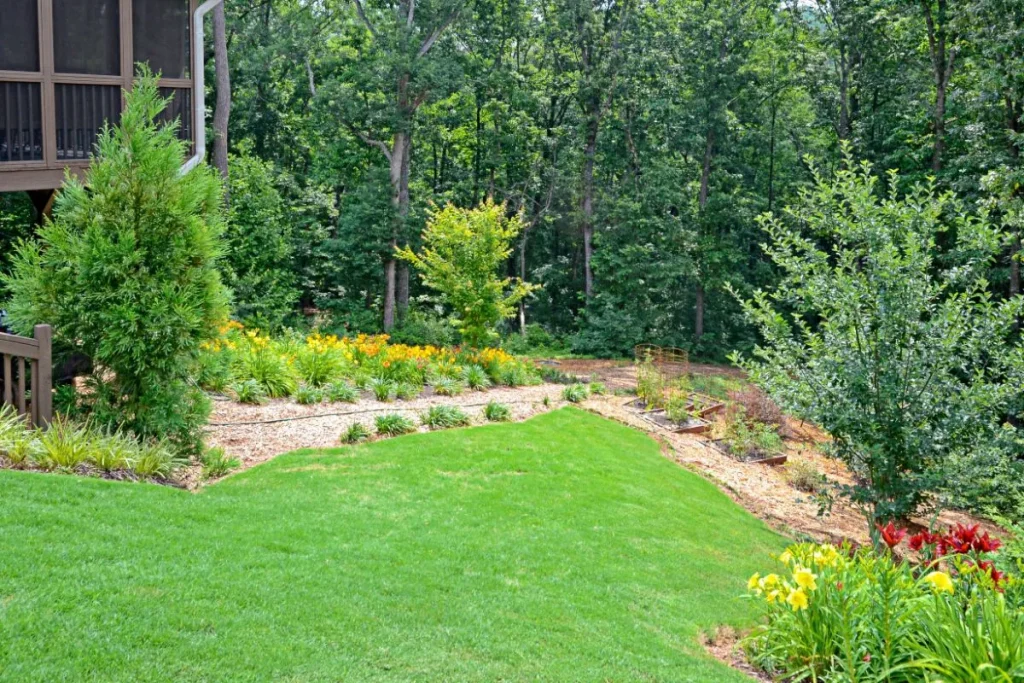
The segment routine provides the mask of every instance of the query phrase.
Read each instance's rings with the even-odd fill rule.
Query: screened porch
[[[118,122],[122,105],[121,89],[130,88],[136,63],[146,63],[161,76],[161,91],[173,100],[163,119],[181,121],[179,136],[193,142],[193,81],[190,71],[191,47],[194,43],[190,26],[194,0],[0,0],[0,191],[53,189],[59,187],[65,167],[77,172],[86,167],[103,124]]]

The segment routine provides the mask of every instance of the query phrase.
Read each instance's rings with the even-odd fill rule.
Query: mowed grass
[[[325,452],[296,452],[194,494],[160,487],[49,475],[0,471],[0,680],[15,681],[739,681],[745,678],[706,656],[697,643],[698,632],[722,623],[742,625],[753,619],[752,606],[741,598],[746,578],[783,546],[781,539],[707,482],[660,456],[657,444],[638,432],[569,408],[516,424],[419,435]]]

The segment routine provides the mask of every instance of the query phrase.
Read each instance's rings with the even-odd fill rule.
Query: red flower
[[[930,535],[927,531],[923,531],[910,537],[908,541],[908,544],[911,549],[920,552],[924,545],[931,545]]]
[[[1002,545],[1000,540],[993,538],[986,532],[975,539],[973,545],[976,552],[993,552],[999,549]]]
[[[871,657],[870,653],[866,653],[862,658],[864,662],[870,662],[872,658]]]
[[[837,590],[842,591],[844,585],[842,581],[836,583]]]
[[[876,528],[879,532],[884,543],[891,549],[896,547],[903,539],[908,532],[904,529],[897,529],[892,521],[891,521],[884,527],[876,523]]]

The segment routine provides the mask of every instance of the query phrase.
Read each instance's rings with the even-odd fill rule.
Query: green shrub
[[[508,405],[492,401],[487,404],[484,409],[484,415],[487,420],[491,422],[506,422],[511,420],[511,410]]]
[[[342,436],[342,441],[347,444],[353,444],[360,443],[367,440],[371,437],[371,432],[366,426],[361,423],[357,422],[349,426],[349,427]]]
[[[398,436],[416,431],[416,425],[411,419],[399,414],[389,414],[376,417],[375,424],[377,433],[383,436]]]
[[[498,273],[511,253],[511,244],[524,226],[518,217],[508,218],[505,207],[488,200],[476,209],[462,209],[450,204],[442,209],[431,212],[422,235],[423,249],[419,255],[406,247],[398,256],[415,266],[427,286],[437,291],[441,299],[454,312],[453,321],[468,347],[482,347],[497,337],[496,326],[514,313],[517,304],[535,288],[519,281],[500,277]]]
[[[430,384],[434,393],[440,396],[446,396],[451,397],[460,395],[463,391],[465,387],[462,381],[447,377],[439,377]]]
[[[453,346],[456,340],[456,332],[447,320],[430,311],[410,310],[396,328],[390,335],[392,343],[409,345],[432,346],[440,348]]]
[[[238,402],[253,405],[262,405],[268,402],[267,393],[261,383],[254,379],[251,379],[236,383],[230,386],[230,390]]]
[[[39,434],[39,449],[34,462],[40,469],[48,470],[75,471],[79,466],[88,462],[96,447],[96,437],[87,427],[74,423],[67,419],[59,417],[52,422],[49,428]]]
[[[224,477],[232,471],[241,466],[241,461],[237,458],[229,456],[223,448],[218,447],[209,449],[200,457],[200,462],[202,466],[202,475],[204,479],[214,479]]]
[[[295,395],[296,402],[302,405],[316,405],[322,403],[324,399],[324,392],[319,388],[307,385],[300,386]]]
[[[226,245],[223,267],[226,282],[232,291],[235,315],[248,324],[271,330],[278,329],[295,310],[299,296],[294,267],[294,225],[277,186],[273,164],[245,154],[230,157],[230,212],[224,237]],[[306,376],[305,381],[315,384]]]
[[[469,417],[459,408],[455,406],[438,405],[430,407],[428,411],[421,416],[421,423],[432,430],[446,429],[465,426],[470,423]]]
[[[477,391],[481,391],[490,387],[492,383],[485,369],[476,365],[465,367],[464,376],[464,380],[467,386],[472,390]]]
[[[742,407],[738,407],[727,418],[725,433],[723,439],[725,445],[731,454],[742,460],[749,460],[767,458],[781,453],[784,449],[784,441],[773,426],[752,422],[745,419]]]
[[[599,381],[592,381],[589,385],[589,390],[590,394],[597,396],[603,396],[607,394],[607,388],[605,384]]]
[[[359,395],[358,391],[351,385],[342,381],[329,384],[326,388],[326,394],[327,400],[333,403],[354,403],[358,401]]]
[[[413,400],[420,396],[421,392],[421,387],[409,382],[399,382],[395,388],[395,397],[399,400]]]
[[[227,292],[221,284],[217,266],[222,228],[220,180],[205,164],[183,175],[180,170],[188,154],[187,143],[178,138],[176,127],[155,123],[167,104],[160,96],[156,79],[145,72],[126,98],[119,124],[105,130],[98,139],[96,155],[81,182],[70,175],[56,199],[55,219],[38,230],[38,240],[19,243],[7,283],[11,291],[10,318],[19,331],[26,334],[39,321],[53,324],[57,355],[73,349],[90,358],[98,370],[91,379],[100,390],[84,395],[94,421],[102,426],[126,428],[143,438],[168,438],[179,452],[198,452],[209,404],[188,384],[202,341],[216,336],[218,323],[227,318]]]
[[[381,402],[389,402],[393,399],[397,385],[393,380],[378,378],[372,378],[369,383],[369,388],[373,393],[376,399]]]
[[[579,383],[564,387],[562,394],[563,401],[564,400],[571,403],[579,403],[589,398],[589,389],[587,385]]]
[[[766,251],[782,273],[778,292],[757,292],[743,307],[764,338],[750,359],[734,358],[758,385],[790,413],[820,426],[832,436],[832,451],[852,472],[855,483],[840,489],[874,520],[905,519],[930,502],[949,458],[995,440],[1010,402],[1018,396],[1024,355],[1015,329],[1024,309],[1023,298],[995,299],[988,278],[990,261],[1002,253],[1002,236],[984,214],[975,217],[950,193],[939,193],[931,183],[907,187],[891,172],[884,193],[870,164],[855,164],[846,147],[844,162],[831,180],[816,174],[815,182],[781,218],[765,217],[761,223],[771,239]]]

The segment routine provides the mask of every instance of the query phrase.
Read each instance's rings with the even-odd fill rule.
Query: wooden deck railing
[[[16,408],[19,414],[27,417],[34,426],[47,427],[52,419],[52,328],[48,325],[39,325],[34,328],[34,337],[30,338],[0,333],[0,352],[3,364],[2,371],[3,402]],[[26,394],[26,379],[30,393]]]

